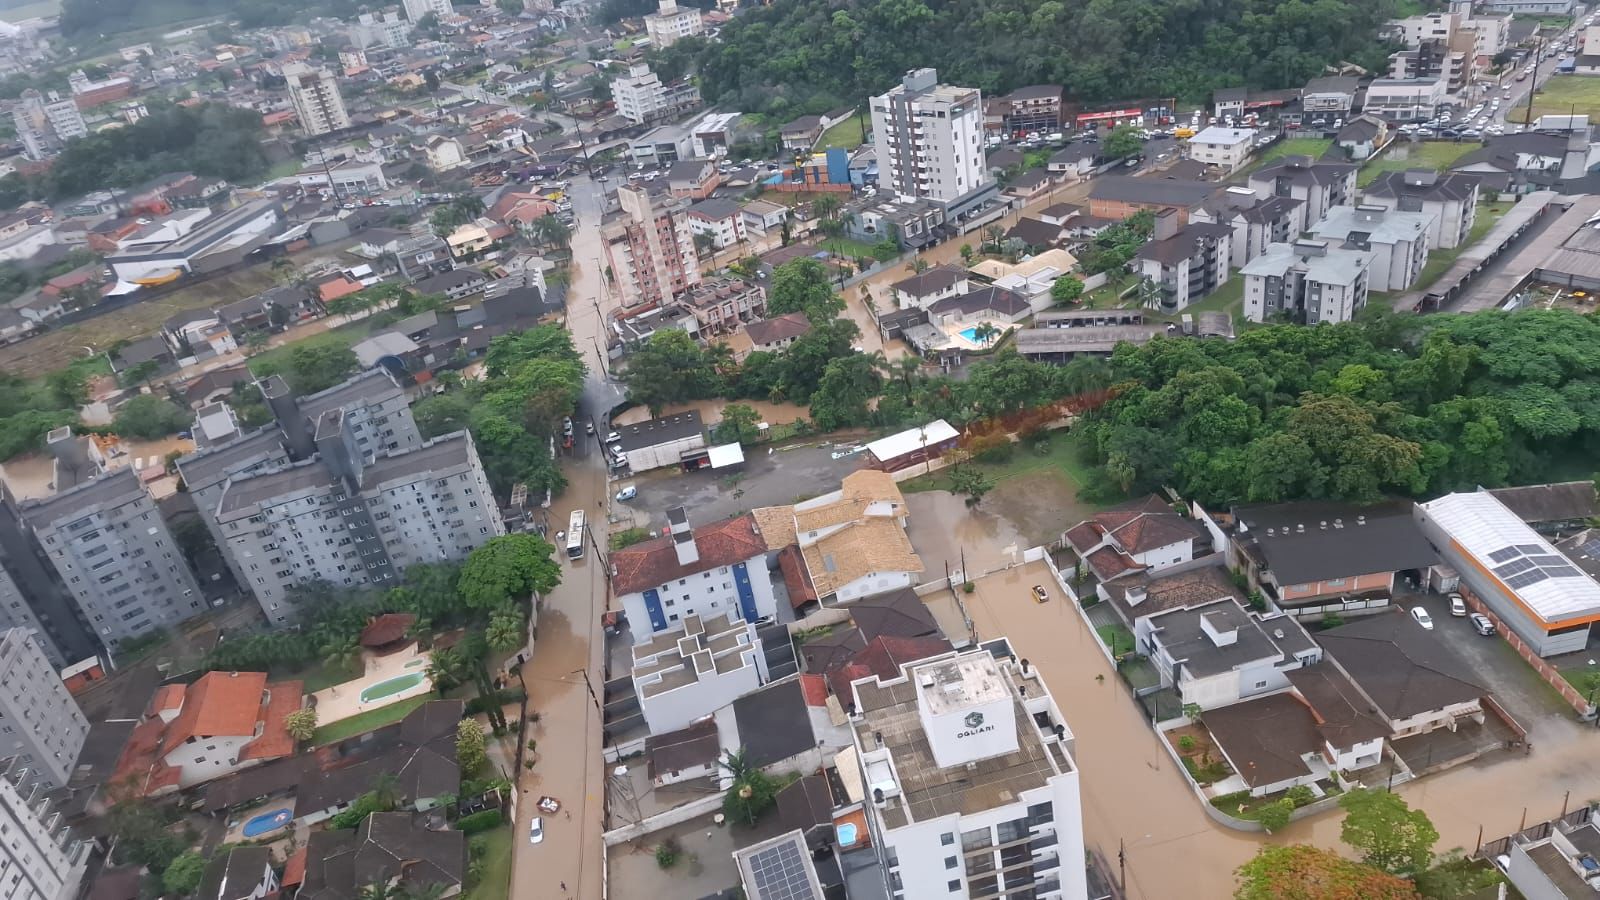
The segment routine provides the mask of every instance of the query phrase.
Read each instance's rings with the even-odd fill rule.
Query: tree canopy
[[[1416,900],[1419,896],[1410,882],[1370,866],[1346,859],[1336,852],[1306,845],[1268,846],[1261,847],[1256,856],[1237,870],[1239,885],[1234,896],[1238,900]]]
[[[896,83],[907,69],[935,66],[944,82],[977,87],[990,96],[1035,83],[1065,83],[1082,102],[1144,97],[1206,99],[1214,89],[1229,86],[1294,87],[1344,59],[1376,67],[1389,50],[1371,37],[1395,9],[1389,0],[1199,0],[843,0],[796,0],[747,10],[723,29],[720,42],[705,45],[697,62],[707,102],[784,117],[855,103]]]
[[[121,406],[113,426],[121,436],[152,441],[183,430],[194,420],[194,415],[181,409],[170,400],[164,400],[154,394],[141,394]]]
[[[1341,840],[1361,854],[1365,863],[1394,875],[1414,875],[1427,869],[1432,861],[1433,849],[1439,838],[1438,832],[1424,811],[1411,809],[1404,799],[1391,792],[1363,788],[1349,791],[1338,802],[1346,814],[1341,823]]]
[[[285,354],[259,357],[250,364],[253,372],[260,380],[275,374],[282,375],[296,395],[315,393],[336,385],[359,369],[359,360],[349,346],[306,343],[292,345]]]
[[[458,586],[461,597],[472,608],[483,610],[499,608],[523,602],[532,592],[547,593],[561,582],[560,566],[554,560],[554,547],[542,537],[529,533],[513,533],[493,538],[470,554],[462,568]]]

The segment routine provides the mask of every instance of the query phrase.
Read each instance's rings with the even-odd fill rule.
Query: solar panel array
[[[782,844],[761,850],[749,857],[747,862],[755,883],[756,893],[762,900],[816,900],[817,896],[810,881],[801,848],[797,842],[789,841]]]
[[[1547,548],[1536,545],[1512,545],[1489,553],[1490,560],[1496,564],[1493,569],[1494,573],[1503,580],[1508,587],[1519,590],[1552,578],[1578,577],[1583,574],[1562,556],[1550,554]]]

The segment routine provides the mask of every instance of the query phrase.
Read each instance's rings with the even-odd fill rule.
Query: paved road
[[[1520,68],[1506,75],[1503,87],[1494,89],[1487,96],[1500,97],[1503,90],[1509,89],[1512,95],[1509,100],[1503,99],[1499,117],[1508,123],[1521,124],[1528,120],[1527,100],[1529,93],[1538,86],[1542,86],[1554,74],[1558,63],[1565,54],[1558,54],[1553,59],[1540,61],[1533,76],[1521,82],[1515,80],[1516,73]],[[1561,34],[1559,41],[1563,42],[1573,34],[1574,28]],[[1582,12],[1575,21],[1582,23]]]

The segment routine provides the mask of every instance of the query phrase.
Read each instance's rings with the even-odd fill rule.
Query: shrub
[[[491,702],[486,701],[484,697],[480,696],[473,697],[467,701],[465,709],[465,716],[474,716],[485,712],[491,708],[499,708],[514,703],[520,704],[526,697],[526,692],[522,687],[503,689],[495,693]]]
[[[472,835],[493,829],[504,823],[501,813],[498,809],[490,809],[471,814],[460,819],[457,823],[458,830],[468,835]]]
[[[975,591],[975,583],[968,581],[961,586],[964,593],[970,594]]]
[[[1255,818],[1269,832],[1276,832],[1288,825],[1295,807],[1293,801],[1285,797],[1259,808],[1256,812]]]
[[[1191,752],[1195,749],[1196,743],[1195,739],[1190,735],[1183,735],[1178,738],[1178,746],[1181,751],[1186,752]]]
[[[675,837],[667,837],[656,847],[655,856],[658,866],[663,869],[670,869],[676,865],[682,854],[681,846]]]
[[[1304,806],[1316,800],[1314,791],[1307,785],[1296,785],[1285,792],[1285,798],[1291,802],[1294,807]]]

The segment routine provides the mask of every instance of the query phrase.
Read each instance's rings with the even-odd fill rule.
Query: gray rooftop
[[[195,452],[179,459],[177,463],[182,478],[191,491],[208,486],[222,480],[229,474],[263,459],[275,457],[286,460],[281,441],[281,434],[276,427],[265,427],[246,434],[230,442]]]
[[[23,517],[37,527],[47,527],[55,523],[74,520],[101,508],[112,508],[142,499],[149,500],[150,496],[131,467],[122,467],[46,499],[26,502],[22,507]]]
[[[1292,270],[1302,270],[1308,278],[1319,283],[1345,285],[1353,284],[1359,275],[1370,267],[1372,256],[1370,251],[1355,250],[1329,245],[1321,256],[1304,253],[1294,244],[1275,242],[1266,247],[1263,253],[1240,270],[1240,275],[1283,276]]]
[[[375,488],[389,482],[401,480],[414,480],[416,476],[434,478],[452,474],[457,467],[466,466],[470,461],[470,450],[466,433],[459,431],[432,440],[413,450],[403,453],[380,457],[363,471],[363,488]]]
[[[299,398],[299,407],[306,418],[315,421],[326,411],[338,408],[351,408],[374,405],[404,394],[403,388],[383,369],[372,369],[353,376],[342,383],[318,393]]]
[[[1287,647],[1281,647],[1257,621],[1232,598],[1224,598],[1200,606],[1170,610],[1150,617],[1150,624],[1159,630],[1159,639],[1173,659],[1182,661],[1187,672],[1196,677],[1216,675],[1257,660],[1282,658],[1287,654],[1310,649],[1312,642],[1299,625],[1286,617],[1273,620],[1276,631],[1284,633]],[[1233,643],[1219,645],[1207,632],[1206,625],[1220,634],[1236,636]]]
[[[224,520],[240,513],[255,514],[260,504],[276,501],[299,492],[332,486],[337,480],[319,461],[308,461],[290,467],[244,478],[228,485],[218,503],[218,519]]]
[[[1320,239],[1344,241],[1355,235],[1363,235],[1366,242],[1376,244],[1392,244],[1425,239],[1435,216],[1429,212],[1380,209],[1369,207],[1336,206],[1328,209],[1321,221],[1312,226],[1311,231]]]

